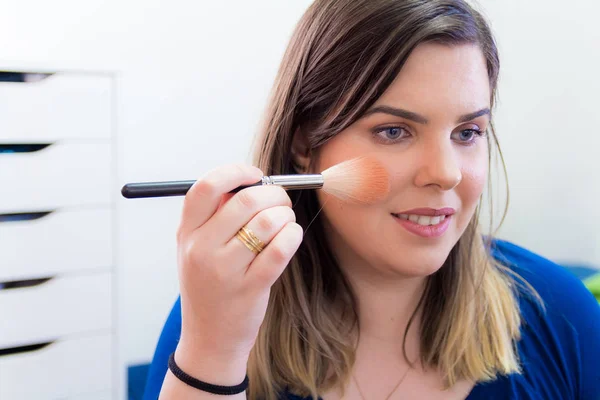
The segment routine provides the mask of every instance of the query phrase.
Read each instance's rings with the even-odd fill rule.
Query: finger
[[[212,233],[210,240],[215,244],[222,244],[226,243],[250,220],[261,211],[272,207],[281,206],[286,206],[291,207],[291,201],[286,191],[279,186],[274,185],[258,186],[244,189],[237,193],[216,212],[210,220],[206,222],[202,229]]]
[[[236,193],[225,193],[227,194],[223,194],[219,203],[219,205],[217,209],[221,208],[224,204],[228,202],[235,194]]]
[[[281,231],[284,226],[291,222],[296,222],[295,214],[291,208],[286,206],[275,206],[267,209],[260,212],[247,223],[246,225],[254,235],[266,245]],[[239,265],[245,269],[249,266],[256,256],[236,235],[226,244],[224,251],[231,259],[239,260]]]
[[[303,232],[301,226],[294,222],[288,222],[281,230],[258,256],[254,260],[250,265],[246,273],[249,279],[254,280],[255,286],[257,290],[263,290],[266,288],[270,288],[283,272],[302,242]]]
[[[194,184],[185,196],[182,213],[181,222],[179,229],[179,234],[187,234],[205,223],[215,212],[218,208],[223,195],[241,185],[254,183],[260,180],[264,174],[256,167],[240,165],[229,165],[212,170]]]

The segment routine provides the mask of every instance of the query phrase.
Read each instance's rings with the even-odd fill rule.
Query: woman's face
[[[490,88],[484,55],[476,45],[447,46],[436,44],[421,44],[414,50],[393,83],[361,119],[319,148],[315,155],[317,167],[320,171],[345,160],[362,155],[369,155],[377,159],[389,170],[391,191],[384,201],[371,205],[347,204],[318,190],[319,200],[323,208],[328,238],[342,267],[359,268],[366,266],[375,268],[385,275],[414,276],[427,276],[440,268],[472,218],[486,182],[488,167],[488,148],[486,134],[489,122]]]

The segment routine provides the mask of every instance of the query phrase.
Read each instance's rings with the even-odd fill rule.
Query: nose
[[[446,191],[454,188],[462,181],[462,172],[457,157],[451,144],[433,143],[424,148],[420,158],[419,164],[415,178],[415,184],[419,187],[435,187]]]

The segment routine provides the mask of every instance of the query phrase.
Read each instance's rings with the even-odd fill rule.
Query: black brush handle
[[[187,180],[185,181],[176,181],[154,182],[130,183],[124,185],[121,191],[122,195],[126,198],[132,199],[135,198],[151,198],[158,197],[181,196],[185,196],[196,180]],[[240,186],[229,192],[234,193],[251,186],[259,186],[263,184],[261,180],[253,184]]]
[[[190,180],[188,181],[141,182],[139,183],[131,183],[124,185],[121,191],[122,195],[127,198],[144,198],[151,197],[184,196],[196,181]],[[230,191],[229,193],[235,193],[245,188],[256,186],[269,185],[277,185],[282,187],[287,190],[308,189],[315,189],[322,188],[324,184],[324,178],[322,174],[295,174],[291,175],[277,175],[265,176],[259,181],[255,183],[246,185],[242,185]]]

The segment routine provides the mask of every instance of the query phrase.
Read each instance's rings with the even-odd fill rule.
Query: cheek
[[[486,186],[488,175],[488,165],[487,158],[474,164],[470,164],[467,168],[463,168],[461,185],[461,193],[462,201],[465,207],[472,208],[477,204]]]
[[[398,157],[395,153],[379,161],[386,167],[386,168],[389,173],[390,181],[390,192],[396,194],[402,194],[406,193],[407,188],[411,188],[415,182],[415,176],[418,172],[418,165],[422,163],[419,159],[421,155],[417,152],[408,151],[403,153],[401,157]]]
[[[328,168],[342,162],[359,156],[364,153],[364,148],[356,137],[348,132],[341,132],[341,133],[332,138],[315,151],[315,170],[314,172],[319,173]]]
[[[314,173],[319,173],[345,160],[350,159],[356,156],[355,152],[352,146],[348,146],[344,141],[339,141],[339,135],[330,140],[319,148],[315,153]],[[333,196],[328,194],[320,190],[316,190],[317,197],[322,209],[322,213],[335,227],[340,220],[340,216],[345,214],[346,210],[346,204]]]
[[[341,200],[320,190],[316,190],[317,197],[322,208],[322,214],[331,224],[341,234],[348,240],[352,241],[352,237],[360,234],[356,229],[356,224],[365,224],[372,220],[377,206],[352,203]],[[332,138],[318,149],[315,153],[315,172],[321,172],[326,169],[347,160],[361,156],[368,152],[373,157],[377,158],[381,164],[387,166],[387,160],[367,146],[362,136],[353,131],[345,131]]]
[[[314,152],[314,173],[319,173],[333,166],[345,161],[364,155],[366,151],[364,141],[359,135],[352,131],[344,131],[332,138]],[[336,210],[343,211],[359,209],[359,205],[344,202],[319,190],[317,193],[320,204],[325,206],[325,210],[332,210],[333,213]]]

